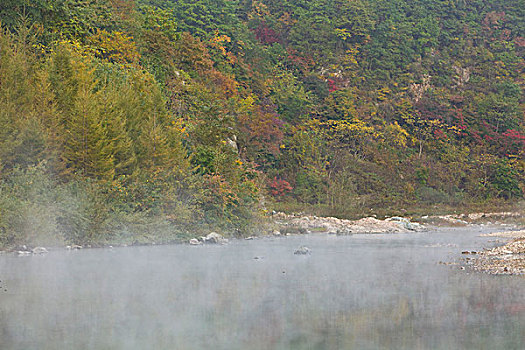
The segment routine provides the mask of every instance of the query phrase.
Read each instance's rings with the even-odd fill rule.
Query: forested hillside
[[[132,0],[1,0],[0,13],[0,245],[7,246],[28,242],[99,243],[119,241],[129,243],[168,242],[201,228],[215,228],[238,235],[248,232],[258,217],[275,208],[315,208],[326,215],[355,216],[379,208],[451,205],[521,200],[525,190],[525,138],[524,97],[525,7],[522,0],[258,0]]]

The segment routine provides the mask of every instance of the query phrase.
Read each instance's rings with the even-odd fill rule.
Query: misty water
[[[0,349],[338,349],[522,349],[525,343],[525,278],[521,276],[494,276],[462,270],[457,265],[445,266],[440,261],[460,261],[462,250],[477,250],[495,245],[486,237],[479,237],[479,227],[410,234],[337,236],[311,235],[234,241],[227,245],[190,246],[186,245],[135,247],[73,251],[53,251],[46,255],[21,257],[9,254],[0,256]],[[294,250],[303,245],[311,249],[311,255],[294,255]]]

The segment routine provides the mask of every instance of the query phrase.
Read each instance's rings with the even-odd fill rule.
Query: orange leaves
[[[228,51],[223,43],[229,43],[231,42],[231,38],[229,36],[225,35],[219,35],[219,31],[215,31],[214,36],[210,39],[209,44],[210,48],[216,49],[217,50],[225,57],[229,64],[234,65],[236,62],[236,58],[235,56],[232,52]]]
[[[210,79],[225,92],[227,96],[234,95],[237,91],[238,82],[232,77],[221,72],[217,70],[213,69],[208,74]]]
[[[269,186],[270,194],[275,197],[281,197],[285,195],[293,190],[293,188],[288,181],[274,177],[272,181],[270,182]]]
[[[253,149],[254,152],[262,151],[277,155],[280,150],[280,145],[283,138],[282,126],[283,122],[279,119],[277,114],[274,109],[274,106],[269,104],[262,106],[255,104],[255,100],[250,96],[245,99],[240,101],[239,106],[241,112],[238,117],[239,127],[241,132],[240,136],[249,149]]]
[[[231,42],[231,38],[229,36],[225,35],[219,35],[219,31],[215,31],[215,35],[214,36],[210,41],[212,43],[219,45],[219,43],[224,42]],[[222,46],[223,53],[225,53],[225,50]]]

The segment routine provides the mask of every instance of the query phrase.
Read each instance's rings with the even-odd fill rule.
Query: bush
[[[490,181],[494,188],[497,192],[497,195],[506,199],[516,198],[520,198],[524,195],[520,187],[519,174],[509,163],[504,160],[500,160],[492,166],[492,174],[490,178]]]
[[[20,168],[14,168],[9,176],[0,183],[0,245],[9,246],[20,244],[40,245],[45,244],[56,244],[62,242],[62,238],[59,233],[59,228],[56,220],[60,210],[58,202],[59,193],[55,189],[55,184],[51,177],[45,172],[45,164],[41,163],[35,166],[31,166],[24,170]]]
[[[424,186],[419,188],[416,192],[416,196],[420,201],[431,204],[432,203],[449,203],[451,200],[450,196],[446,193],[440,190],[437,190],[431,187]]]

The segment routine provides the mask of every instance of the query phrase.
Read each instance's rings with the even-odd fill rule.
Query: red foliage
[[[464,117],[463,114],[462,109],[454,108],[454,110],[452,110],[453,123],[459,130],[460,131],[456,132],[457,135],[465,137],[469,135],[475,139],[478,143],[482,142],[479,136],[479,134],[474,131],[470,130],[468,134],[467,129],[468,129],[467,125],[467,122]]]
[[[307,71],[311,68],[310,67],[314,66],[314,61],[311,57],[307,57],[300,55],[300,53],[296,50],[292,48],[288,48],[287,50],[288,54],[288,59],[296,66],[302,70]]]
[[[516,37],[514,40],[515,44],[519,47],[525,47],[525,38],[523,37]]]
[[[436,140],[440,140],[445,141],[447,139],[447,135],[445,134],[443,130],[437,129],[435,130],[434,131],[434,137]]]
[[[329,88],[329,92],[333,92],[339,90],[335,81],[336,80],[331,79],[327,79],[328,86]]]
[[[293,188],[287,181],[282,179],[278,179],[276,176],[269,185],[270,190],[270,194],[275,197],[281,197],[290,192]]]
[[[506,150],[510,150],[514,153],[523,153],[525,150],[525,136],[518,131],[513,129],[509,129],[501,135],[502,137],[503,144]]]
[[[483,139],[481,143],[483,142],[487,145],[491,145],[495,147],[501,154],[512,154],[517,155],[525,153],[525,135],[521,134],[518,130],[513,129],[509,129],[502,132],[498,132],[494,126],[484,121],[482,123],[483,129],[480,131],[483,135]]]
[[[479,132],[474,130],[471,130],[470,132],[470,136],[479,144],[484,144],[483,140]],[[466,135],[467,135],[467,133],[463,134]]]
[[[272,44],[277,42],[281,42],[276,32],[272,29],[267,26],[265,22],[261,22],[258,27],[254,30],[256,37],[261,43],[266,44]]]
[[[255,107],[252,112],[238,116],[239,127],[242,134],[241,138],[246,145],[249,145],[250,152],[256,152],[269,153],[275,155],[279,154],[280,150],[280,145],[284,136],[282,129],[283,127],[283,121],[279,117],[275,110],[275,106],[271,104],[267,101],[263,100],[261,105]]]

